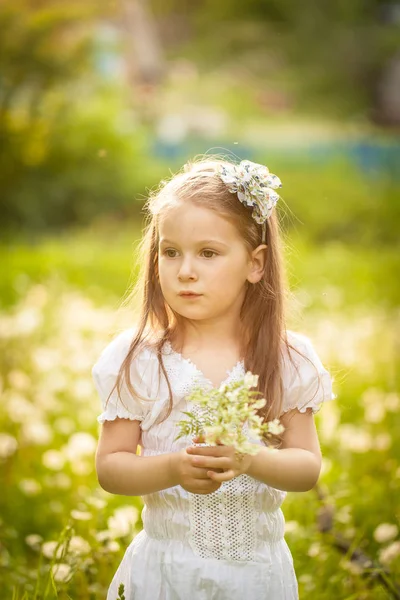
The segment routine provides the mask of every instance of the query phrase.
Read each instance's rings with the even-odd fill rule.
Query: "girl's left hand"
[[[193,456],[193,464],[197,467],[211,469],[206,473],[213,481],[220,482],[228,481],[239,475],[247,473],[253,457],[247,454],[238,454],[233,446],[227,446],[220,444],[216,446],[200,447],[190,447],[186,449],[187,453]],[[202,443],[204,440],[200,437],[193,439],[193,443]],[[222,472],[215,472],[215,470],[221,471],[222,468]]]

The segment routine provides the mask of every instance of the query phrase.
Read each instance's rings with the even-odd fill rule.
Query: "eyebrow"
[[[211,245],[215,244],[226,247],[228,247],[228,245],[221,241],[214,239],[210,239],[206,240],[202,240],[196,243],[199,246]],[[161,239],[160,240],[160,244],[169,244],[173,245],[176,243],[172,241],[164,238],[163,238]]]

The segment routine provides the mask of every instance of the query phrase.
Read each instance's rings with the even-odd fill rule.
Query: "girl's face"
[[[197,206],[190,202],[181,203],[167,213],[161,220],[159,227],[159,258],[158,262],[161,290],[166,301],[173,310],[183,317],[192,320],[209,320],[228,313],[238,317],[245,296],[246,282],[256,283],[261,278],[264,265],[264,246],[260,246],[250,254],[242,238],[234,225],[213,211]]]

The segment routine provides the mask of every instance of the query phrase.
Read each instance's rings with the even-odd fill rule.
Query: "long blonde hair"
[[[140,248],[141,272],[137,283],[130,297],[139,300],[140,313],[137,331],[119,371],[116,384],[119,393],[124,379],[131,394],[140,398],[131,381],[130,370],[132,362],[145,347],[151,347],[157,353],[160,369],[166,380],[169,391],[169,403],[166,419],[172,411],[172,391],[163,360],[162,350],[164,343],[174,338],[179,324],[179,316],[166,304],[161,289],[158,274],[158,220],[178,201],[189,202],[214,211],[232,222],[236,227],[248,249],[249,253],[262,243],[262,227],[251,217],[251,210],[239,201],[236,194],[229,192],[225,184],[217,174],[218,167],[229,162],[219,157],[208,157],[187,163],[182,170],[167,181],[162,181],[158,189],[150,195],[146,204],[147,222]],[[288,342],[285,321],[285,309],[287,289],[282,256],[282,243],[278,218],[275,209],[266,223],[267,258],[263,278],[256,284],[248,284],[240,314],[243,333],[242,347],[245,369],[259,375],[258,389],[268,403],[257,412],[266,422],[281,415],[283,399],[282,372],[282,354],[290,349],[302,354]]]

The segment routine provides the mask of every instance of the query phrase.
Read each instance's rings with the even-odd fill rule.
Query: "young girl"
[[[97,476],[102,487],[110,493],[144,497],[143,529],[130,544],[109,588],[108,599],[116,600],[122,582],[126,600],[288,600],[298,599],[298,587],[291,554],[284,537],[284,518],[280,507],[288,491],[309,491],[319,480],[321,453],[313,415],[325,400],[333,399],[331,379],[308,338],[285,328],[283,273],[278,221],[275,206],[281,181],[263,166],[245,160],[238,165],[216,158],[185,165],[184,170],[163,184],[148,202],[150,217],[143,243],[143,273],[139,288],[143,296],[139,327],[121,332],[105,349],[93,368],[93,377],[105,410],[97,419],[102,425],[96,460]],[[196,383],[210,388],[242,378],[247,370],[259,376],[258,388],[268,403],[258,412],[266,422],[278,417],[285,429],[272,450],[260,441],[258,454],[239,458],[231,446],[202,444],[202,439],[179,438],[177,423],[192,406],[186,398]]]

